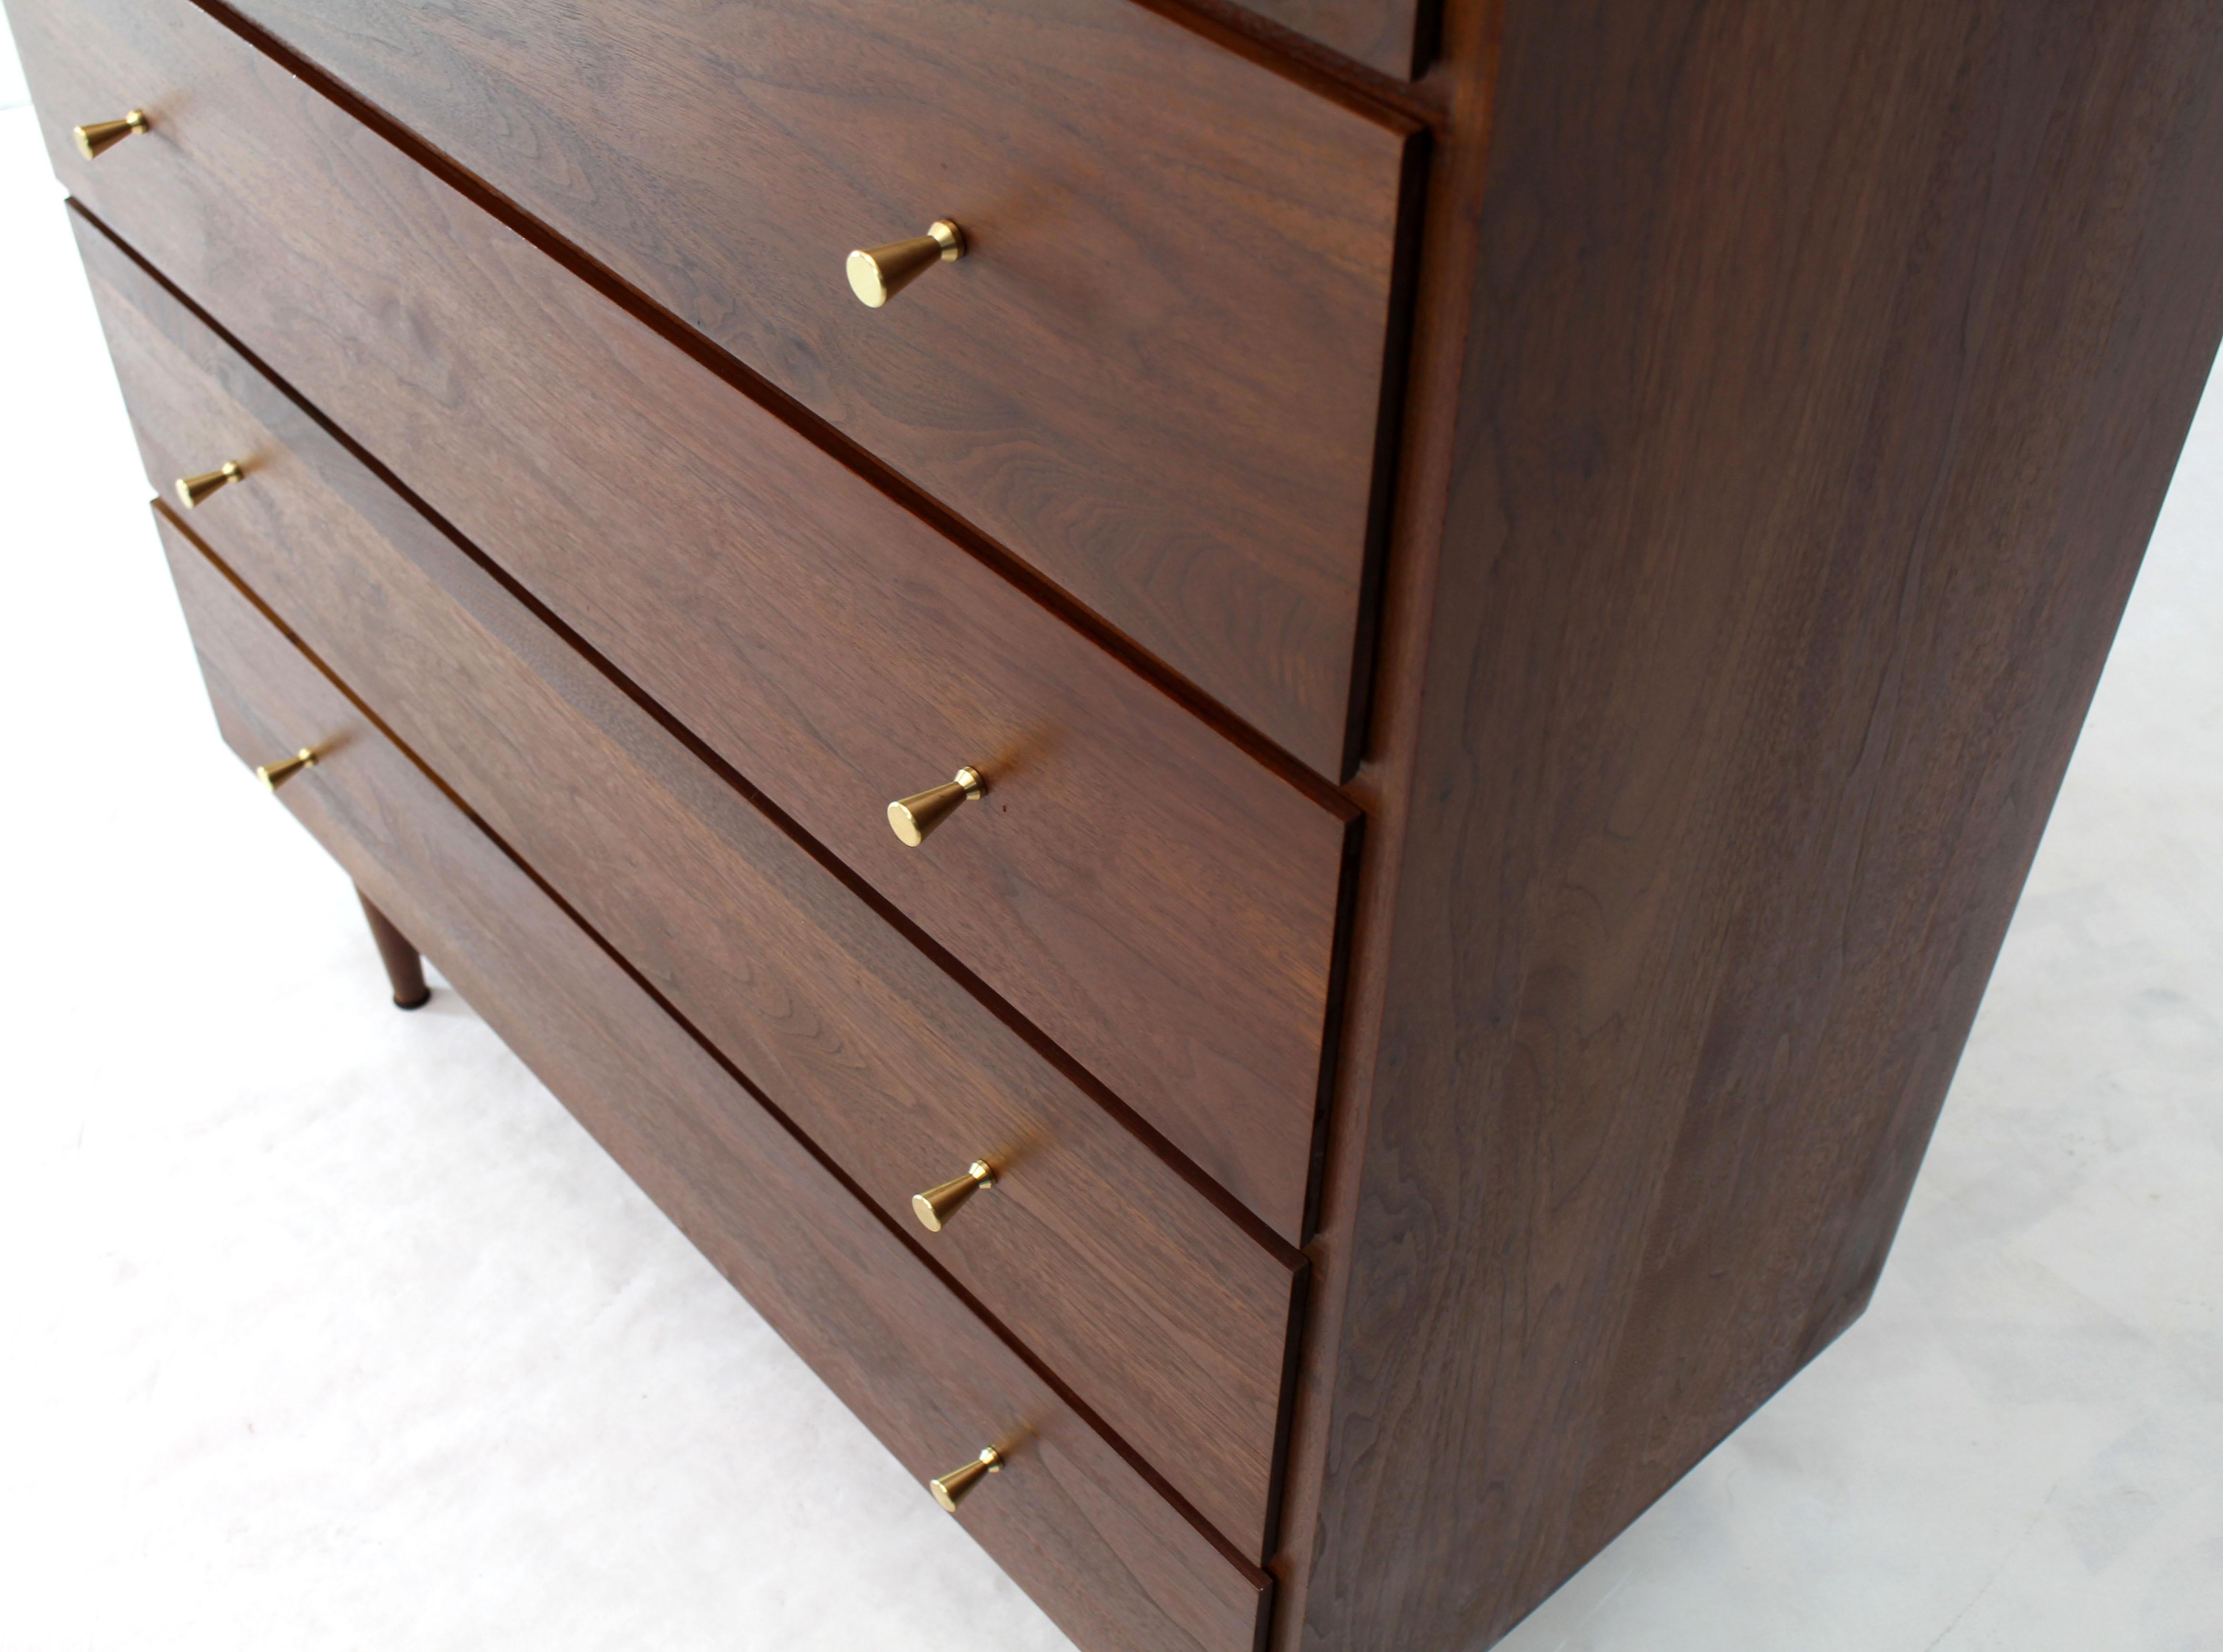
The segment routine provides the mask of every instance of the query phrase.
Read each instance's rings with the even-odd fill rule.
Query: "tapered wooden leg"
[[[421,956],[410,941],[358,889],[358,897],[390,981],[395,1006],[404,1010],[421,1008],[431,995],[424,975]]]

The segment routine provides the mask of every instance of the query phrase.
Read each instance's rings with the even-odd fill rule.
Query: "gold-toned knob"
[[[848,281],[858,299],[868,307],[879,308],[936,262],[953,262],[965,256],[967,248],[963,232],[953,220],[936,220],[925,235],[873,248],[851,251],[846,263]]]
[[[960,768],[952,781],[888,804],[887,817],[896,836],[907,846],[916,847],[966,801],[979,800],[986,785],[980,772],[969,765]]]
[[[316,765],[318,755],[311,749],[305,747],[299,750],[293,756],[256,769],[256,776],[267,790],[274,793],[290,778]]]
[[[911,1203],[915,1214],[928,1231],[938,1233],[975,1194],[994,1188],[998,1178],[992,1166],[984,1159],[975,1159],[963,1175],[915,1196]]]
[[[959,1504],[987,1476],[1000,1472],[1004,1459],[996,1448],[984,1448],[976,1459],[954,1471],[930,1480],[928,1485],[937,1503],[947,1512],[956,1514]]]
[[[128,137],[149,130],[149,121],[143,110],[134,109],[120,119],[98,122],[76,127],[72,133],[79,151],[88,160],[95,159]]]
[[[217,470],[179,479],[175,485],[176,494],[183,508],[191,511],[217,491],[242,478],[245,473],[238,462],[228,461]]]

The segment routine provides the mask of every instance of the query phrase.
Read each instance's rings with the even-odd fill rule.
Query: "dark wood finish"
[[[1326,1281],[1289,1506],[1279,1646],[1357,1652],[1487,1647],[1853,1321],[1871,1293],[2042,829],[2223,328],[2223,28],[2195,0],[1817,0],[1741,9],[1686,0],[1508,0],[1450,9],[1456,132],[1430,222],[1474,226],[1432,247],[1423,276],[1413,485],[1435,491],[1393,557],[1381,755],[1365,786],[1378,813],[1355,989],[1354,1083],[1339,1099],[1319,1262]]]
[[[1785,0],[1760,8],[1684,0],[1452,0],[1430,74],[1401,89],[1210,0],[1149,0],[1248,58],[1368,85],[1435,126],[1388,552],[1375,711],[1344,799],[1367,823],[1331,1001],[1334,1090],[1304,1222],[1310,1270],[1274,1552],[1275,1652],[1477,1652],[1501,1636],[1857,1316],[1873,1289],[2223,330],[2223,31],[2201,0]],[[102,2],[71,14],[99,79],[67,70],[90,111],[166,94],[173,61],[208,90],[179,120],[65,177],[114,201],[155,257],[349,420],[592,636],[631,637],[617,586],[570,578],[593,530],[653,570],[640,612],[719,693],[649,648],[624,667],[753,776],[797,772],[740,723],[702,578],[626,526],[595,460],[608,450],[655,530],[775,572],[765,537],[828,555],[872,508],[811,489],[722,518],[667,506],[730,424],[772,457],[707,465],[708,493],[755,474],[821,475],[671,370],[468,209],[213,35]],[[1069,980],[1022,1004],[1025,953],[969,934],[900,860],[881,864],[814,817],[802,824],[1113,1083],[1101,1036],[1152,1037],[1201,1096],[1216,1088],[1156,997],[1061,1008]],[[472,141],[566,157],[583,223],[620,222],[610,173],[570,157],[614,123],[591,86]],[[1290,1187],[1289,1123],[1249,1092],[1185,1150],[1248,1198]],[[387,50],[349,39],[363,84],[445,66],[459,106],[520,57],[448,18]],[[889,633],[950,613],[940,567],[886,599],[850,577],[841,594]],[[834,703],[809,653],[762,631],[766,705]],[[589,283],[614,281],[468,179],[463,192]],[[53,76],[49,0],[21,0],[36,85]],[[870,738],[841,730],[842,751],[786,808],[816,807]],[[700,344],[638,294],[612,300],[677,351]],[[517,481],[583,476],[570,525]],[[434,451],[463,430],[487,451],[479,475]],[[286,795],[305,807],[348,770],[328,763]],[[1239,815],[1224,845],[1275,842],[1267,815]],[[1034,859],[998,896],[1062,884]],[[1265,751],[1258,761],[1318,804],[1321,788]],[[268,0],[257,13],[298,29],[311,8]],[[473,16],[516,18],[525,0],[474,0]],[[255,749],[287,750],[313,731],[272,728]],[[656,193],[646,154],[625,203]],[[1036,666],[992,631],[982,653]]]
[[[135,100],[159,116],[154,131],[88,165],[49,113],[56,167],[82,199],[590,644],[1285,1238],[1300,1238],[1313,1138],[1341,858],[1351,807],[1255,762],[948,543],[182,0],[14,0],[9,11],[44,111]],[[992,788],[921,851],[904,850],[886,826],[884,806],[973,763]]]
[[[397,1008],[412,1012],[430,1002],[431,992],[424,975],[422,956],[396,926],[358,889],[358,898],[390,984],[393,1001]]]
[[[1246,9],[1384,74],[1406,79],[1421,73],[1434,52],[1439,0],[1245,0]]]
[[[923,1483],[992,1442],[1011,1449],[1010,1467],[964,1504],[959,1519],[1071,1636],[1094,1652],[1251,1652],[1266,1581],[1219,1551],[1029,1369],[411,763],[201,555],[158,506],[168,553],[225,740],[249,763],[288,742],[316,741],[329,756],[279,795],[375,902],[425,941],[444,973],[689,1236]]]
[[[1126,0],[732,1],[715,6],[593,6],[501,0],[433,9],[393,0],[239,0],[246,15],[939,499],[1206,692],[1324,774],[1339,777],[1368,537],[1407,121],[1356,112]],[[939,216],[962,224],[972,250],[875,312],[855,301],[841,273],[847,250],[922,233]],[[1333,0],[1315,20],[1350,19],[1352,0]]]
[[[190,526],[312,652],[375,708],[385,725],[899,1223],[911,1223],[910,1197],[986,1154],[1003,1171],[997,1188],[929,1241],[929,1251],[1250,1558],[1263,1558],[1298,1255],[1284,1246],[1256,1242],[698,761],[676,738],[624,696],[94,228],[79,236],[151,479],[158,487],[205,452],[249,455],[249,479],[193,512]]]

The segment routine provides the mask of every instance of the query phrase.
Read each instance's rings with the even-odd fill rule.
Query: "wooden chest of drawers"
[[[224,736],[362,889],[405,1000],[419,946],[1017,1581],[1089,1651],[1479,1649],[1496,1639],[1855,1317],[1875,1283],[2223,327],[2223,36],[2190,1],[1544,4],[1539,0],[943,0],[570,8],[538,0],[7,0],[147,463],[159,525]]]

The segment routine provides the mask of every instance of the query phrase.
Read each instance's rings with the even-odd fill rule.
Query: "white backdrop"
[[[1067,1644],[626,1180],[451,992],[414,1017],[394,1012],[346,880],[219,747],[147,517],[145,485],[20,81],[0,41],[0,713],[6,732],[0,895],[0,1652],[387,1649],[1025,1652]],[[1508,1652],[2186,1652],[2223,1644],[2223,406],[2195,435],[1891,1265],[1867,1317],[1506,1643]]]

